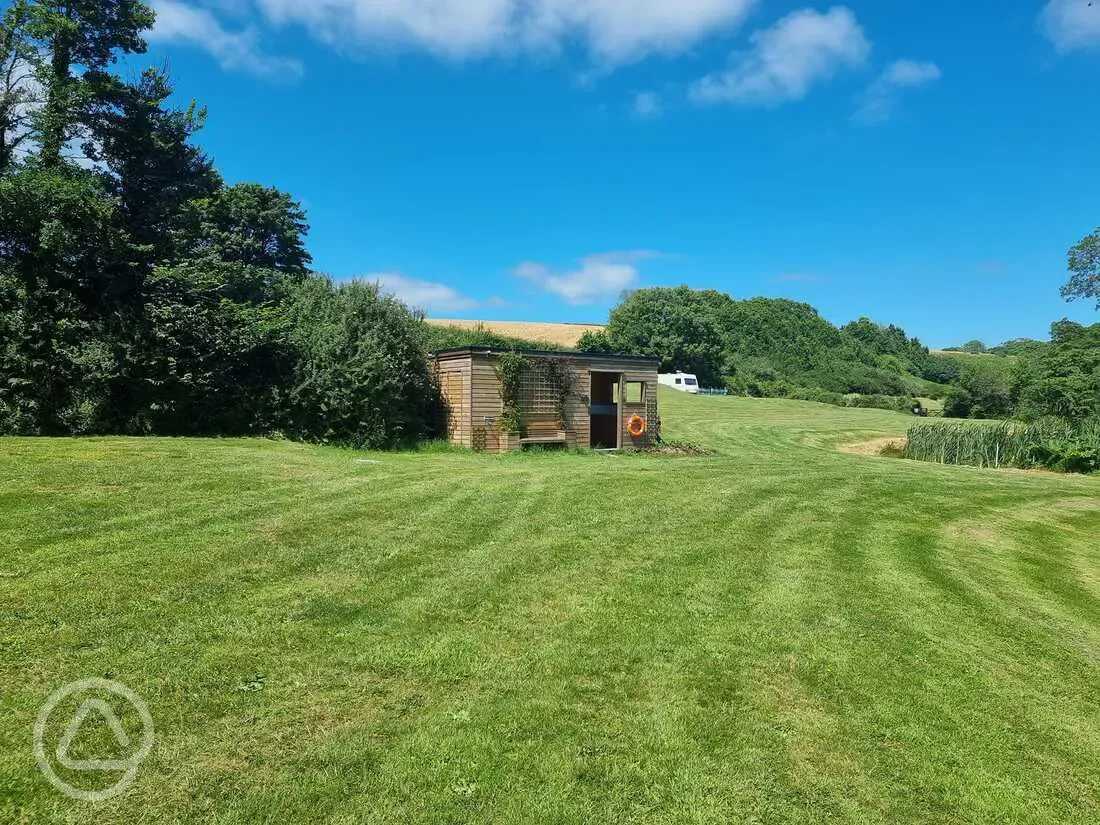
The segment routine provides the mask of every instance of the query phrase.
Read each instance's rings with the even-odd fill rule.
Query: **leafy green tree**
[[[276,302],[256,303],[249,300],[250,289],[240,287],[240,282],[260,277],[239,264],[206,259],[156,268],[145,286],[145,316],[147,323],[142,342],[141,365],[146,401],[139,416],[143,428],[153,432],[177,435],[256,435],[277,429],[283,418],[284,389],[290,375],[291,361],[284,320],[285,305]]]
[[[154,25],[155,15],[147,5],[139,0],[29,0],[27,33],[40,47],[45,56],[40,77],[46,93],[40,120],[41,142],[41,162],[49,169],[61,164],[64,150],[70,139],[76,136],[81,110],[89,103],[89,86],[87,80],[96,76],[116,61],[119,53],[144,53],[147,47],[141,33]],[[83,71],[74,73],[76,66]]]
[[[720,316],[732,301],[728,296],[712,290],[699,292],[682,285],[676,288],[660,288],[636,290],[612,311],[607,330],[607,337],[613,350],[654,356],[661,359],[660,369],[664,372],[680,370],[696,374],[704,385],[722,386],[725,362]]]
[[[182,257],[192,259],[208,258],[245,265],[270,272],[273,280],[261,290],[257,300],[269,299],[276,280],[283,276],[299,279],[307,276],[312,259],[305,247],[304,239],[309,229],[305,214],[298,202],[289,195],[276,189],[253,184],[240,184],[219,190],[211,196],[193,201],[187,208],[177,240],[178,253]]]
[[[0,375],[0,403],[17,419],[20,431],[45,434],[100,431],[110,427],[110,385],[119,375],[118,354],[111,335],[111,318],[102,299],[122,257],[125,242],[118,229],[117,212],[93,174],[63,175],[34,169],[0,178],[0,311],[4,312],[6,332]]]
[[[609,353],[614,351],[610,338],[606,330],[596,330],[583,333],[576,346],[577,350],[582,352],[603,353]]]
[[[983,354],[987,352],[987,346],[981,341],[976,339],[968,342],[958,349],[960,351],[972,354]]]
[[[243,185],[219,190],[185,204],[180,215],[164,212],[165,226],[175,221],[179,227],[173,234],[174,262],[156,269],[146,291],[142,351],[148,360],[146,372],[151,425],[158,432],[259,434],[278,427],[285,420],[295,351],[284,319],[295,285],[308,277],[304,235],[308,228],[302,208],[285,193],[253,185]],[[177,152],[170,156],[183,164],[168,164],[177,179],[191,180],[200,187],[207,183],[205,158]],[[178,138],[187,133],[191,120],[181,116],[173,133]],[[158,204],[151,189],[148,204]],[[168,204],[183,200],[176,194]]]
[[[421,317],[410,312],[399,300],[379,294],[377,285],[354,282],[338,285],[323,277],[311,277],[294,286],[287,313],[289,338],[295,354],[294,373],[289,392],[289,432],[298,438],[347,444],[363,448],[386,448],[410,443],[434,432],[440,400],[424,345],[424,325]]]
[[[26,338],[26,317],[27,297],[25,287],[19,274],[9,261],[0,259],[0,434],[33,432],[37,424],[37,401],[33,393],[33,381],[28,372],[28,356]]]
[[[1068,268],[1072,276],[1060,292],[1067,300],[1084,298],[1097,300],[1096,308],[1100,310],[1100,227],[1085,237],[1068,252]]]
[[[955,387],[945,401],[945,416],[959,418],[978,418],[993,419],[1010,417],[1014,411],[1012,391],[1012,363],[1004,359],[982,358],[961,360]]]
[[[1085,326],[1066,320],[1054,323],[1051,330],[1051,343],[1034,355],[1022,359],[1016,367],[1014,388],[1021,417],[1032,419],[1050,415],[1079,421],[1100,414],[1100,324]]]

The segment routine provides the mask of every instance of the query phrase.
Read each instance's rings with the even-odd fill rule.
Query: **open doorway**
[[[591,372],[590,410],[590,446],[595,449],[617,449],[621,446],[620,442],[621,432],[619,412],[621,373]]]

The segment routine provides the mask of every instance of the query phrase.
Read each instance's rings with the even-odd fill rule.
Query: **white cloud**
[[[496,44],[508,39],[513,9],[512,0],[307,0],[258,0],[259,6],[273,23],[302,23],[324,41],[343,46],[383,43],[423,47],[432,52],[455,57],[491,51]]]
[[[566,38],[580,34],[585,37],[594,56],[603,62],[620,63],[651,52],[676,53],[716,30],[731,29],[741,23],[755,4],[756,0],[528,0],[532,13],[526,24],[530,33],[536,37]],[[526,5],[522,1],[515,4],[520,8]]]
[[[889,66],[880,78],[885,82],[896,87],[916,87],[940,79],[942,72],[936,64],[931,62],[921,62],[910,60],[898,60]]]
[[[571,304],[588,304],[605,297],[614,296],[635,286],[639,278],[638,264],[659,257],[661,253],[645,250],[637,250],[593,255],[583,258],[579,269],[561,272],[556,272],[544,264],[535,262],[525,262],[516,267],[514,274],[559,297]]]
[[[448,285],[414,279],[398,273],[373,273],[355,278],[361,281],[378,284],[381,292],[392,295],[400,300],[411,308],[422,310],[426,313],[448,313],[471,309],[478,306],[478,301],[460,293]],[[489,304],[498,305],[496,298]]]
[[[304,69],[298,60],[264,54],[260,46],[258,30],[250,26],[238,32],[227,31],[210,11],[173,0],[154,0],[152,5],[156,13],[156,25],[149,35],[149,40],[170,43],[184,43],[204,50],[214,57],[224,69],[245,71],[262,77],[298,77]]]
[[[866,125],[882,123],[890,118],[898,106],[900,93],[902,89],[919,87],[939,80],[943,74],[935,63],[909,60],[899,60],[890,65],[863,94],[861,104],[854,117],[857,122]]]
[[[620,64],[653,53],[677,53],[714,31],[734,29],[744,19],[757,0],[308,0],[256,0],[271,22],[303,24],[322,40],[347,49],[383,45],[421,48],[444,57],[459,58],[524,50],[557,50],[566,42],[582,41],[593,58],[602,64]]]
[[[1065,52],[1092,47],[1100,47],[1100,4],[1087,2],[1087,0],[1048,0],[1040,15],[1040,26],[1043,32],[1059,52]]]
[[[694,83],[689,94],[698,103],[733,103],[747,105],[773,105],[804,98],[815,83],[832,78],[840,69],[862,65],[870,54],[871,46],[852,11],[844,7],[834,7],[824,14],[810,8],[796,11],[783,18],[771,28],[754,33],[750,40],[752,47],[748,52],[733,54],[731,67],[727,71],[709,75]]]
[[[653,119],[661,117],[663,113],[663,103],[660,95],[652,92],[640,92],[635,95],[632,105],[632,111],[635,117],[642,119]]]

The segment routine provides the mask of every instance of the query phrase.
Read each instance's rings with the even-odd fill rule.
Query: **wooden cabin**
[[[522,350],[515,354],[486,346],[456,348],[436,353],[436,368],[448,414],[447,429],[450,442],[477,450],[500,452],[538,445],[607,449],[649,446],[659,433],[657,399],[658,359],[644,356]],[[518,359],[520,379],[507,389],[502,359]],[[505,396],[514,397],[513,410],[505,411]]]

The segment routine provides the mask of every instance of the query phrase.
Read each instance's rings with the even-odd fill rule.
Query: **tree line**
[[[864,317],[838,329],[809,305],[785,299],[756,298],[738,301],[723,292],[682,287],[637,290],[612,311],[606,330],[585,337],[579,347],[606,351],[637,352],[660,357],[662,371],[682,370],[696,374],[704,385],[721,386],[749,395],[781,395],[794,388],[811,388],[833,393],[942,396],[957,371],[953,361],[933,354],[919,341],[895,326],[881,326]]]
[[[145,53],[143,34],[154,24],[153,10],[138,0],[14,0],[0,21],[0,432],[51,435],[94,433],[198,435],[286,434],[291,437],[381,447],[414,441],[434,431],[439,398],[430,372],[425,325],[403,305],[366,284],[338,284],[311,271],[306,214],[289,194],[257,184],[227,184],[193,139],[208,115],[198,104],[172,108],[172,82],[165,70],[151,66],[129,81],[113,71],[119,56]]]
[[[820,316],[812,306],[788,300],[760,298],[740,301],[715,290],[695,290],[685,287],[642,289],[630,294],[612,311],[607,329],[584,336],[580,349],[609,352],[635,352],[660,357],[662,371],[680,370],[696,374],[704,385],[727,388],[739,394],[793,398],[853,406],[869,405],[906,410],[919,398],[943,399],[945,416],[965,418],[1021,418],[1033,420],[1049,416],[1078,420],[1100,415],[1100,324],[1085,326],[1063,319],[1052,326],[1050,342],[1016,340],[991,350],[971,344],[957,352],[935,353],[895,325],[882,326],[865,317],[838,328]],[[1096,258],[1092,258],[1092,279],[1075,275],[1081,298],[1097,296]]]

